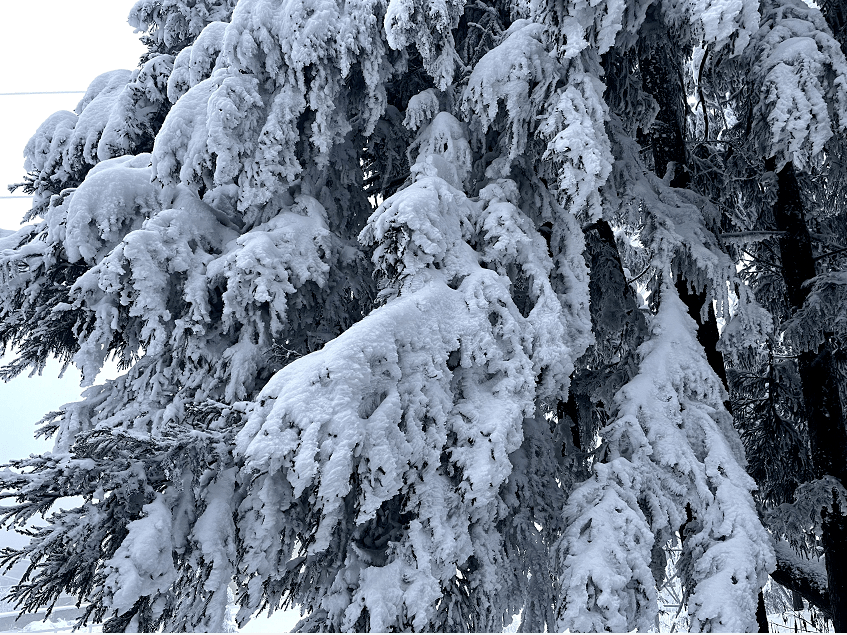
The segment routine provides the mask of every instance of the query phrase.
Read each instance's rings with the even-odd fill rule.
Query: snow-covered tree
[[[838,200],[843,187],[843,169],[838,159],[844,141],[845,57],[819,9],[797,2],[762,3],[762,21],[745,52],[735,62],[716,61],[713,73],[703,72],[702,90],[733,97],[711,100],[713,107],[702,111],[728,148],[707,171],[722,167],[729,231],[743,276],[756,296],[748,319],[730,323],[725,349],[733,364],[733,388],[740,425],[762,493],[762,501],[772,529],[807,555],[822,547],[829,572],[828,598],[806,596],[832,617],[837,630],[847,627],[843,598],[847,590],[842,573],[844,530],[842,498],[844,454],[847,450],[843,401],[843,371],[838,367],[844,340],[839,334],[843,301],[838,279],[845,264],[840,251],[844,214]],[[798,591],[810,585],[795,575],[802,557],[780,563],[775,577]],[[811,499],[821,503],[807,525],[805,507]],[[806,560],[812,581],[817,563]],[[725,115],[717,118],[716,104],[721,103]]]
[[[56,113],[27,144],[25,190],[35,195],[28,225],[0,242],[0,341],[19,352],[4,376],[42,367],[50,355],[79,366],[87,387],[81,400],[45,417],[41,431],[55,441],[54,452],[13,462],[1,475],[5,523],[23,529],[36,514],[46,517],[25,548],[4,550],[3,563],[30,562],[29,577],[11,592],[24,611],[50,604],[67,592],[88,605],[85,618],[115,630],[221,630],[235,602],[240,625],[261,611],[299,606],[302,631],[395,630],[500,631],[519,613],[522,630],[627,630],[655,625],[668,544],[680,546],[679,574],[692,630],[756,630],[760,589],[775,566],[773,541],[759,515],[725,384],[747,372],[750,405],[765,391],[769,405],[735,409],[767,511],[791,502],[795,489],[821,498],[838,475],[814,473],[820,487],[771,468],[782,452],[805,446],[796,389],[759,380],[766,345],[769,377],[796,376],[773,362],[773,350],[815,351],[840,337],[837,258],[812,280],[790,311],[722,233],[785,231],[756,224],[771,201],[765,159],[811,174],[813,200],[832,200],[835,180],[825,168],[845,122],[846,64],[820,13],[795,3],[644,0],[449,0],[139,0],[129,18],[149,48],[137,69],[99,76],[74,113]],[[832,527],[845,507],[839,500],[799,510]],[[110,356],[120,362],[120,377],[98,383],[97,374]],[[769,430],[786,430],[782,445],[768,445]],[[765,519],[776,538],[797,533]],[[718,343],[718,317],[728,323]]]
[[[682,565],[692,631],[746,631],[754,628],[758,589],[766,582],[766,571],[773,566],[769,542],[749,493],[755,487],[741,467],[742,452],[731,427],[731,418],[723,407],[725,392],[694,335],[695,325],[672,285],[664,285],[659,313],[652,319],[650,339],[639,348],[639,372],[617,393],[615,418],[601,432],[605,440],[602,459],[595,468],[595,475],[575,489],[566,510],[567,529],[560,543],[563,577],[558,626],[579,631],[650,629],[656,612],[655,569],[665,563],[655,561],[656,536],[667,536],[684,524]]]

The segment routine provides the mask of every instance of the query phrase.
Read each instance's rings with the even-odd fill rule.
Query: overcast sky
[[[4,33],[0,41],[0,58],[2,62],[0,93],[38,93],[58,91],[83,91],[75,94],[42,95],[0,95],[0,208],[0,228],[16,229],[30,205],[30,198],[10,198],[5,185],[20,182],[23,175],[23,147],[47,116],[58,110],[73,110],[90,82],[101,73],[120,68],[133,69],[145,49],[126,21],[134,0],[4,0],[3,5]],[[0,387],[0,463],[50,449],[51,443],[33,440],[34,424],[46,413],[80,397],[79,373],[72,367],[59,379],[60,365],[53,361],[39,378],[20,377]],[[288,630],[299,616],[287,611],[276,614],[272,620],[255,618],[245,630],[255,632]],[[0,532],[0,544],[21,544],[11,534]]]
[[[9,2],[4,3],[3,17],[6,27],[0,42],[0,57],[3,61],[0,86],[0,93],[71,91],[84,91],[92,80],[101,73],[119,68],[133,69],[145,49],[127,22],[127,16],[135,0],[32,0]],[[73,110],[82,97],[82,93],[53,95],[0,95],[0,182],[4,185],[21,181],[23,174],[23,149],[28,139],[47,116],[58,110]],[[23,213],[29,208],[28,199],[0,198],[0,228],[12,229],[18,227]],[[9,194],[3,186],[2,197]]]

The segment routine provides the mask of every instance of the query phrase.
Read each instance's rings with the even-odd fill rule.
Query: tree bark
[[[833,477],[843,485],[847,483],[847,431],[837,381],[838,373],[834,361],[832,343],[825,342],[816,350],[801,353],[798,363],[808,427],[814,473],[816,478]],[[783,279],[792,314],[803,306],[810,289],[804,284],[817,274],[800,191],[793,165],[789,162],[778,172],[778,194],[775,212],[776,229],[786,233],[779,241]],[[830,612],[836,632],[847,632],[847,520],[833,493],[832,512],[824,512],[822,539],[826,563]],[[773,169],[775,163],[771,158],[768,168]]]
[[[847,422],[844,418],[843,406],[840,402],[836,378],[833,346],[826,342],[818,351],[816,356],[801,357],[801,379],[804,365],[814,392],[820,391],[824,400],[819,403],[827,410],[812,433],[811,427],[813,463],[817,477],[828,474],[836,476],[842,485],[847,485]],[[837,632],[847,632],[847,510],[840,509],[834,499],[832,513],[824,519],[824,533],[822,537],[825,550],[830,598],[834,625]],[[847,55],[847,0],[824,0],[819,3],[821,12],[839,43],[843,52]],[[837,403],[837,410],[826,407]],[[819,395],[809,395],[816,400]]]

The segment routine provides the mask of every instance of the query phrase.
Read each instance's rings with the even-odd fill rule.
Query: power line
[[[38,95],[43,95],[66,94],[83,94],[87,91],[38,91],[34,92],[12,92],[0,93],[0,96],[15,96]]]

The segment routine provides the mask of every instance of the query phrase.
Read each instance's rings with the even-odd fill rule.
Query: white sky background
[[[0,41],[0,93],[22,92],[85,91],[91,81],[101,73],[121,68],[134,69],[145,48],[126,21],[134,0],[3,0],[4,33]],[[35,424],[46,413],[79,398],[79,373],[72,366],[59,378],[60,365],[54,361],[47,366],[42,376],[28,377],[24,374],[6,384],[0,383],[0,462],[50,450],[51,442],[33,439]],[[79,94],[0,96],[0,229],[17,229],[23,216],[30,207],[30,198],[6,198],[23,192],[8,193],[6,185],[21,182],[23,175],[23,149],[40,124],[51,114],[59,110],[73,110],[83,95]],[[288,631],[300,616],[290,611],[276,613],[270,620],[263,617],[255,618],[245,627],[244,632]],[[0,530],[0,545],[22,545],[22,538]],[[7,355],[0,364],[9,363],[11,356]]]

